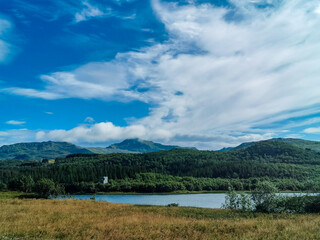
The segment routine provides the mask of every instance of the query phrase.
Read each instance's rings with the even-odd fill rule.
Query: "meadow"
[[[139,206],[124,204],[117,204],[104,202],[67,199],[68,200],[44,199],[19,199],[10,194],[12,198],[0,198],[0,239],[121,239],[225,239],[243,239],[247,240],[254,239],[320,239],[320,214],[275,214],[249,213],[218,209],[208,209],[180,207]]]

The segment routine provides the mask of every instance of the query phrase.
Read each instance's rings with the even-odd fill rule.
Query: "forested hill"
[[[133,152],[144,153],[158,151],[165,150],[169,150],[177,148],[182,148],[178,146],[168,145],[164,145],[162,144],[144,140],[135,138],[137,139],[127,139],[123,141],[120,143],[113,144],[106,148],[107,150],[120,151],[124,151],[122,150]]]
[[[272,138],[274,139],[266,140],[267,141],[274,141],[287,143],[293,146],[303,149],[309,149],[315,151],[320,152],[320,141],[313,141],[300,139],[290,138]],[[243,149],[256,144],[258,142],[248,142],[240,144],[240,145],[233,148],[232,147],[226,148],[221,149],[220,151],[227,151],[239,149]]]
[[[64,157],[70,154],[77,153],[93,153],[86,149],[67,142],[55,142],[49,141],[47,142],[38,142],[24,143],[20,143],[9,145],[5,145],[0,148],[0,160],[16,159],[19,160],[41,160],[45,158],[50,159],[54,159],[58,157]]]
[[[30,176],[36,181],[44,177],[52,179],[56,182],[64,184],[70,192],[78,191],[86,186],[90,186],[90,190],[100,186],[106,191],[164,191],[174,190],[193,189],[190,185],[197,185],[197,189],[212,190],[226,190],[230,184],[237,186],[237,189],[248,189],[261,180],[268,179],[277,183],[279,188],[285,190],[314,190],[316,185],[320,188],[320,153],[310,150],[302,149],[287,143],[278,141],[262,141],[243,149],[222,152],[212,151],[200,151],[189,149],[178,149],[140,154],[124,154],[120,153],[110,154],[73,154],[66,157],[56,159],[54,164],[35,162],[16,161],[0,162],[0,180],[9,186],[11,181],[25,175]],[[101,176],[108,176],[111,184],[104,186],[98,185]],[[169,187],[165,190],[163,188],[162,180],[171,186],[179,186],[179,188]],[[181,182],[177,185],[169,184],[167,181]],[[148,190],[144,189],[146,184],[150,184]]]

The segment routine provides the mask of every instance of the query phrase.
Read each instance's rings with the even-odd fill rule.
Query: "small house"
[[[107,176],[103,176],[102,178],[101,176],[101,180],[100,183],[105,184],[109,183],[108,182],[108,177]]]

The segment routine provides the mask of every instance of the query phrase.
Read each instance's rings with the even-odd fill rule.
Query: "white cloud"
[[[97,7],[92,6],[89,2],[86,1],[82,2],[82,3],[84,7],[81,11],[75,14],[75,22],[80,22],[88,20],[95,17],[99,17],[107,15],[108,14],[104,12]]]
[[[18,88],[9,88],[3,89],[0,91],[24,96],[40,98],[50,100],[65,98],[81,98],[86,99],[97,98],[107,100],[118,95],[125,94],[125,90],[131,85],[128,82],[129,77],[127,71],[123,66],[115,64],[111,62],[105,63],[100,63],[90,63],[80,67],[71,72],[58,72],[48,75],[42,75],[40,79],[46,83],[46,89],[42,90]]]
[[[85,142],[89,143],[96,142],[105,142],[114,139],[121,139],[128,138],[139,137],[143,138],[146,134],[146,128],[141,125],[136,125],[125,127],[114,126],[111,122],[100,122],[102,123],[97,123],[89,126],[85,125],[81,125],[70,130],[63,130],[43,131],[37,132],[36,139],[41,140],[51,139],[56,141],[79,142]]]
[[[320,14],[320,4],[315,10],[316,13]]]
[[[113,139],[133,137],[151,137],[155,133],[155,138],[182,141],[180,137],[196,136],[207,140],[206,146],[214,148],[219,144],[215,141],[232,144],[241,140],[264,139],[270,136],[258,131],[260,126],[295,117],[310,115],[318,112],[320,100],[319,64],[320,60],[320,15],[316,13],[320,3],[315,0],[305,1],[301,0],[269,1],[275,7],[256,8],[256,3],[244,0],[232,0],[234,8],[215,7],[209,4],[197,5],[193,4],[181,6],[171,3],[165,3],[154,0],[152,6],[159,19],[163,22],[169,34],[169,40],[164,43],[141,49],[135,52],[121,53],[113,61],[104,63],[91,63],[69,72],[59,72],[41,76],[46,85],[44,90],[13,88],[7,90],[11,93],[48,99],[67,98],[96,98],[104,100],[114,99],[124,101],[136,99],[150,103],[152,107],[149,116],[132,122],[128,127],[118,127],[110,123],[100,123],[89,126],[80,126],[70,130],[58,130],[40,133],[40,137],[78,141],[98,142]],[[212,136],[226,136],[225,140],[212,138]],[[201,143],[195,138],[194,143]],[[149,90],[141,92],[141,88]]]
[[[303,131],[304,133],[315,134],[319,134],[320,132],[320,127],[311,127],[313,128],[308,128]]]
[[[214,144],[214,149],[219,149],[223,147],[235,146],[243,142],[248,142],[269,139],[273,137],[273,133],[261,134],[247,134],[239,136],[233,136],[223,135],[206,137],[202,135],[197,136],[191,135],[185,135],[183,136],[175,135],[171,132],[164,129],[149,129],[142,125],[133,125],[125,127],[116,126],[110,122],[103,122],[90,125],[81,125],[69,130],[63,130],[39,131],[35,133],[36,139],[38,141],[52,140],[57,141],[64,141],[83,144],[86,143],[99,143],[122,140],[128,138],[135,138],[148,139],[170,144],[172,143],[179,144],[182,146],[192,147],[196,146],[202,149],[212,149]]]
[[[9,93],[19,95],[30,97],[46,99],[46,100],[50,100],[64,98],[64,96],[51,92],[45,91],[41,91],[33,89],[19,88],[6,88],[4,89],[0,89],[0,92],[7,93]]]
[[[90,117],[86,117],[84,121],[84,122],[91,123],[95,122],[94,118]]]
[[[62,17],[69,16],[73,16],[73,23],[77,23],[90,20],[90,19],[108,17],[117,17],[121,19],[128,19],[128,17],[120,12],[115,11],[111,6],[113,5],[111,1],[81,0],[57,0],[47,1],[46,4],[40,4],[36,2],[32,3],[32,1],[14,0],[18,3],[15,12],[15,16],[21,19],[24,19],[24,24],[30,24],[30,21],[26,20],[28,15],[32,14],[35,17],[40,18],[45,21],[55,21]],[[129,18],[133,17],[133,14]],[[20,14],[22,12],[25,14]]]
[[[6,124],[13,125],[22,125],[26,123],[25,121],[18,121],[14,120],[10,120],[6,122]]]
[[[36,132],[25,129],[16,129],[14,130],[10,130],[2,132],[0,132],[0,146],[5,145],[23,142],[30,142],[35,141],[35,133]]]
[[[236,131],[250,131],[253,127],[295,117],[318,112],[314,105],[320,103],[320,97],[318,93],[320,86],[318,78],[320,71],[317,65],[320,59],[320,45],[317,39],[320,35],[317,26],[320,22],[320,18],[311,11],[316,5],[316,1],[288,1],[276,8],[260,9],[251,7],[243,8],[245,1],[235,1],[237,13],[241,17],[241,21],[228,21],[224,18],[228,10],[223,8],[216,8],[210,5],[180,7],[176,5],[165,5],[157,1],[153,1],[157,13],[173,37],[172,49],[161,52],[160,57],[150,57],[157,60],[157,64],[148,64],[149,58],[144,63],[145,68],[139,70],[151,79],[147,81],[158,88],[158,92],[152,94],[160,104],[152,112],[150,116],[138,122],[144,125],[159,126],[176,133],[202,134],[211,136]],[[197,46],[202,51],[198,54],[184,54],[176,55],[170,52],[174,48],[182,51],[188,44]],[[171,116],[172,121],[163,121],[167,116]],[[183,92],[183,95],[174,95],[176,91]]]
[[[0,131],[0,137],[8,136],[9,135],[8,132],[2,131]]]
[[[103,143],[112,141],[116,142],[128,138],[139,138],[157,141],[168,144],[172,144],[173,143],[188,147],[192,147],[196,146],[200,149],[212,149],[214,143],[214,149],[220,149],[224,147],[235,146],[243,142],[253,141],[257,141],[271,138],[273,134],[266,134],[262,135],[258,134],[250,134],[239,136],[231,136],[225,135],[206,137],[201,135],[197,136],[186,135],[184,136],[175,136],[169,131],[162,129],[151,130],[141,125],[136,125],[124,127],[116,126],[109,122],[102,122],[91,125],[81,125],[69,130],[62,130],[64,129],[45,131],[33,131],[25,129],[11,130],[0,132],[0,146],[7,144],[11,144],[19,142],[24,142],[45,141],[49,140],[58,141],[66,141],[82,145]]]
[[[6,63],[12,54],[13,49],[14,47],[9,43],[7,41],[5,37],[10,30],[12,29],[12,25],[10,21],[8,20],[7,20],[0,15],[0,63]]]

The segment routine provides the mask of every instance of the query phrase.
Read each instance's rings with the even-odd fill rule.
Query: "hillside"
[[[138,139],[127,139],[119,143],[113,144],[106,148],[107,150],[115,152],[121,151],[126,150],[124,151],[143,153],[158,151],[165,150],[170,150],[176,148],[182,148],[178,146],[167,145],[163,145],[159,143],[155,143],[155,142]]]
[[[19,160],[41,160],[44,158],[50,159],[54,159],[58,157],[64,157],[70,154],[79,153],[93,153],[86,149],[67,142],[55,142],[49,141],[47,142],[38,142],[24,143],[20,143],[9,145],[5,145],[0,148],[0,160],[16,159]]]
[[[92,152],[93,153],[98,154],[102,154],[119,153],[139,153],[135,151],[131,151],[124,149],[113,148],[95,147],[87,147],[86,149]]]
[[[284,142],[300,148],[303,149],[309,149],[315,151],[320,152],[320,141],[313,141],[300,139],[288,138],[275,138],[271,140],[275,141]]]
[[[320,141],[313,141],[300,139],[288,138],[274,138],[272,139],[263,141],[261,142],[270,141],[283,142],[302,149],[307,149],[312,150],[318,152],[320,152]],[[228,151],[232,150],[241,149],[247,148],[259,142],[245,142],[247,143],[243,143],[238,146],[231,148],[233,147],[225,148],[224,148],[219,151]]]

